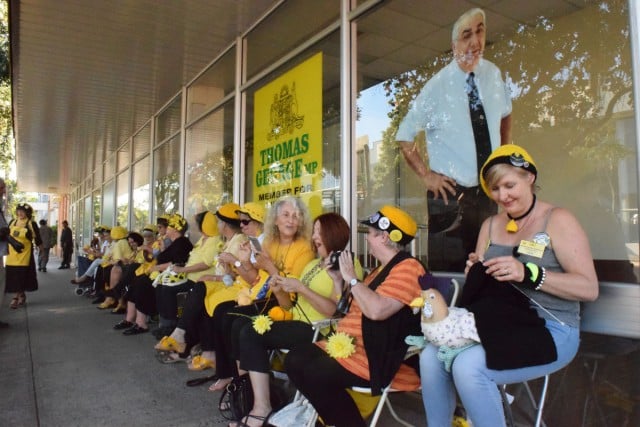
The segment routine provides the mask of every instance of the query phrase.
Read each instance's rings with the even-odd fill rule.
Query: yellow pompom
[[[518,231],[518,226],[516,222],[512,219],[507,223],[506,227],[506,231],[511,232],[509,233],[514,233]]]
[[[282,307],[278,306],[274,306],[268,311],[268,315],[272,320],[277,321],[284,321],[291,320],[293,316],[291,312],[283,309]]]

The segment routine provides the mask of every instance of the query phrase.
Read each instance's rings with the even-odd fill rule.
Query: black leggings
[[[261,335],[256,332],[252,324],[246,323],[240,331],[238,342],[238,353],[241,369],[263,373],[268,373],[270,369],[269,350],[278,349],[293,349],[302,344],[310,343],[313,337],[314,331],[310,324],[300,321],[275,321],[270,330]]]
[[[237,306],[235,301],[224,302],[219,304],[215,309],[213,317],[209,320],[213,322],[213,334],[210,336],[202,336],[202,350],[209,350],[215,349],[216,355],[216,372],[220,378],[228,378],[238,376],[236,360],[239,350],[239,343],[240,331],[245,325],[253,323],[251,317],[262,313],[267,314],[268,308],[278,303],[275,301],[268,300],[255,303],[245,306]],[[212,339],[211,343],[208,339]]]
[[[298,346],[287,354],[285,358],[285,369],[290,379],[295,386],[310,402],[327,425],[333,425],[337,427],[356,427],[367,426],[362,418],[356,405],[346,389],[353,386],[370,387],[370,382],[355,375],[343,367],[323,350],[313,343]]]
[[[197,282],[188,293],[184,306],[182,315],[178,320],[177,327],[186,331],[185,340],[187,344],[187,349],[201,341],[201,336],[206,333],[211,333],[207,326],[209,317],[205,308],[204,301],[206,294],[206,285],[202,282]]]

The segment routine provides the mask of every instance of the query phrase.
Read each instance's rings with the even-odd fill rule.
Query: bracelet
[[[517,284],[527,289],[538,291],[540,290],[546,278],[546,272],[545,268],[531,262],[526,262],[528,263],[523,263],[525,272],[524,278],[521,282],[517,282]]]
[[[542,270],[539,281],[534,289],[536,291],[540,291],[544,282],[546,278],[546,270],[544,267],[540,267],[541,271]]]

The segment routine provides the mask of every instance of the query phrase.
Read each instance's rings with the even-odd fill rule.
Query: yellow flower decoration
[[[272,323],[273,325],[273,320],[269,316],[265,315],[260,315],[253,318],[253,327],[256,332],[261,335],[270,330]]]
[[[327,342],[326,349],[329,355],[335,359],[342,358],[347,358],[355,353],[355,347],[354,338],[347,334],[343,332],[336,332],[329,337]]]

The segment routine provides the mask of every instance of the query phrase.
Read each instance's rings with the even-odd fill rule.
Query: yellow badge
[[[521,240],[520,244],[518,248],[518,253],[527,255],[538,258],[542,258],[546,245],[526,240]]]

